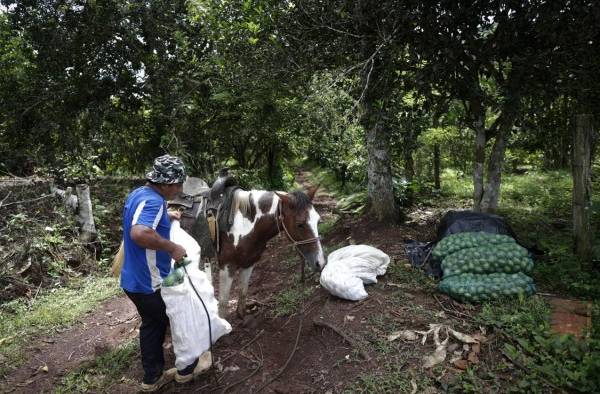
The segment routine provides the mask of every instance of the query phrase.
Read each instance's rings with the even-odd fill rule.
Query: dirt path
[[[358,303],[341,300],[330,295],[318,285],[318,276],[309,277],[306,284],[313,291],[304,301],[304,312],[274,318],[275,296],[297,285],[300,259],[287,240],[275,237],[254,270],[249,289],[249,304],[255,306],[251,314],[242,321],[233,314],[228,318],[234,328],[231,334],[221,339],[213,349],[218,371],[215,375],[203,376],[186,385],[169,384],[162,391],[172,393],[197,392],[248,393],[261,389],[263,393],[338,393],[353,383],[360,374],[394,366],[409,370],[419,364],[423,349],[430,350],[430,346],[415,350],[413,346],[397,342],[389,344],[383,339],[391,330],[403,327],[424,329],[436,313],[442,317],[440,306],[427,292],[401,282],[402,271],[397,275],[383,277],[379,284],[368,287],[369,299]],[[122,296],[106,301],[94,312],[82,318],[79,324],[25,350],[31,356],[25,366],[14,372],[1,384],[6,392],[50,392],[66,373],[137,335],[138,318],[131,303]],[[366,243],[378,247],[391,256],[391,266],[404,266],[406,262],[402,241],[407,238],[422,239],[432,232],[430,226],[381,226],[364,218],[342,218],[322,241],[324,248],[335,249],[350,243]],[[102,389],[106,392],[136,392],[142,376],[141,364],[138,355],[124,374],[127,378]],[[335,199],[322,187],[313,203],[325,221],[334,214]],[[279,378],[262,389],[282,368],[292,353],[289,363]],[[168,368],[173,364],[172,349],[166,351]],[[304,185],[308,184],[306,174],[300,173],[297,180]],[[337,333],[323,325],[323,321],[336,328]],[[237,293],[235,287],[231,292],[234,299]],[[46,364],[49,372],[40,370]]]

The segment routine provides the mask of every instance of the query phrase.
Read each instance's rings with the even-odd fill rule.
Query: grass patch
[[[100,302],[119,293],[119,286],[113,278],[107,278],[89,277],[76,283],[72,283],[70,287],[54,288],[43,292],[31,303],[26,300],[19,299],[0,305],[0,337],[3,341],[0,352],[7,360],[6,365],[19,366],[24,360],[23,347],[38,337],[46,335],[57,329],[71,325],[82,315],[91,310]],[[0,375],[5,373],[4,367],[0,367]]]
[[[57,387],[55,392],[59,394],[65,393],[73,393],[94,392],[109,393],[115,391],[111,389],[112,384],[122,379],[122,374],[130,368],[132,361],[139,353],[139,341],[136,339],[130,341],[111,351],[97,357],[91,364],[72,371],[62,379],[59,387]]]
[[[432,385],[432,381],[428,377],[420,375],[418,376],[413,376],[413,373],[403,369],[403,365],[392,362],[385,365],[383,370],[379,370],[362,374],[358,377],[359,378],[343,391],[344,394],[365,393],[410,393],[414,392],[413,383],[417,385],[417,392],[424,392],[424,390]]]
[[[415,268],[405,266],[402,262],[396,261],[392,261],[389,265],[386,273],[384,277],[390,282],[400,285],[404,288],[409,289],[429,290],[434,291],[437,287],[437,282],[423,271]]]
[[[308,298],[314,291],[314,286],[305,286],[299,285],[294,285],[291,287],[282,291],[273,297],[275,304],[272,311],[273,317],[278,317],[287,316],[291,314],[299,312],[304,300]]]
[[[377,353],[377,355],[385,355],[397,352],[398,343],[389,341],[386,337],[379,334],[382,333],[390,333],[396,331],[398,327],[395,321],[386,313],[372,315],[368,319],[369,328],[365,333],[365,338],[368,342],[371,349]]]
[[[578,340],[569,335],[556,335],[551,332],[549,323],[550,307],[539,297],[534,297],[500,301],[483,305],[480,313],[476,318],[480,324],[494,327],[500,334],[499,350],[524,367],[513,367],[508,363],[499,365],[498,372],[510,376],[510,380],[499,386],[506,392],[528,392],[537,393],[558,391],[557,388],[569,392],[598,392],[600,388],[600,342],[594,336]],[[482,392],[483,387],[498,386],[498,376],[481,368],[463,375],[453,382],[452,389],[461,392]]]

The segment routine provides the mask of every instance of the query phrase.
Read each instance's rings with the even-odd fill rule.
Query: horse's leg
[[[237,310],[238,316],[242,318],[244,317],[246,310],[246,302],[249,283],[250,277],[253,270],[253,266],[248,267],[250,268],[240,269],[239,275],[240,279],[239,284],[239,296]]]
[[[225,265],[219,272],[219,317],[225,318],[226,316],[229,298],[230,291],[233,279],[229,269],[229,265]]]
[[[204,271],[211,285],[213,284],[212,271],[212,267],[211,260],[207,258],[205,258],[203,259],[204,263]]]

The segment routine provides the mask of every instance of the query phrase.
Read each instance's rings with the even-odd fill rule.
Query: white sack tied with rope
[[[362,300],[369,297],[363,285],[377,283],[377,276],[385,274],[390,261],[390,257],[382,251],[374,247],[367,245],[350,245],[333,252],[328,256],[327,263],[322,272],[320,278],[320,284],[332,294],[341,298],[355,301]]]
[[[191,282],[204,302],[209,313],[213,344],[222,336],[231,332],[232,327],[226,320],[219,317],[218,312],[218,302],[214,295],[214,289],[204,272],[199,269],[200,255],[200,246],[188,233],[181,229],[179,221],[173,221],[171,228],[170,237],[172,241],[184,247],[188,257],[192,262],[185,267],[187,272],[182,284],[170,287],[162,287],[161,294],[166,306],[166,312],[170,321],[172,342],[176,358],[175,365],[178,369],[182,369],[189,365],[199,356],[210,349],[209,338],[209,328],[205,310],[200,300],[192,287]]]

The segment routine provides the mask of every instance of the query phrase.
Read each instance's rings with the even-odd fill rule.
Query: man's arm
[[[143,248],[155,250],[162,250],[168,252],[175,261],[178,261],[186,255],[186,251],[182,246],[175,243],[162,237],[153,229],[144,225],[138,225],[133,226],[130,231],[130,236],[133,241],[141,247]]]

